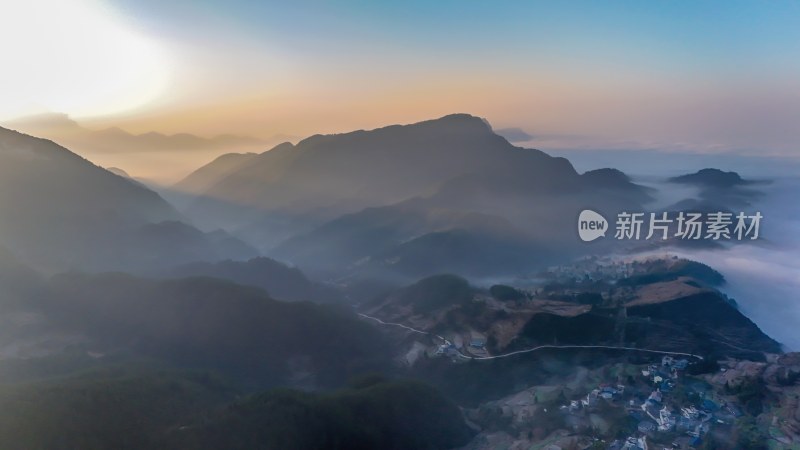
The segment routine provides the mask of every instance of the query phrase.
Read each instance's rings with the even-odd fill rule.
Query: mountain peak
[[[436,118],[408,124],[400,124],[390,125],[369,130],[360,130],[343,133],[325,134],[316,134],[299,141],[297,147],[327,144],[334,140],[345,138],[380,136],[386,138],[388,134],[412,132],[430,135],[451,135],[470,136],[478,134],[483,135],[490,135],[494,133],[488,121],[482,118],[465,113],[455,113]]]
[[[457,128],[461,133],[465,130],[472,130],[482,132],[493,132],[490,124],[486,119],[466,113],[453,113],[442,117],[413,124],[409,126],[420,125],[434,125],[438,127],[452,127]]]

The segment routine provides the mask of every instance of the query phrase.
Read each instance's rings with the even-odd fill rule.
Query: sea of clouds
[[[766,333],[783,344],[789,350],[800,351],[800,178],[778,178],[771,184],[758,187],[767,194],[750,207],[750,212],[759,211],[764,215],[761,224],[761,238],[753,243],[734,243],[729,249],[706,251],[675,251],[677,255],[702,262],[716,269],[726,277],[727,283],[721,290],[736,300],[741,310]]]

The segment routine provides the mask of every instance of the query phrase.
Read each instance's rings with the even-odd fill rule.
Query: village
[[[590,256],[578,260],[568,265],[551,266],[541,273],[537,275],[538,279],[546,281],[563,283],[583,281],[598,281],[613,282],[631,276],[645,264],[637,260],[633,259],[628,260],[609,257],[604,257]]]
[[[552,450],[580,449],[585,450],[686,450],[716,448],[705,444],[725,441],[736,433],[736,427],[746,414],[736,396],[727,395],[703,375],[698,376],[689,374],[698,362],[666,355],[649,363],[617,363],[595,369],[580,367],[571,375],[549,383],[533,386],[504,398],[484,404],[479,408],[467,411],[467,417],[492,431],[486,433],[485,439],[469,449],[498,448]]]
[[[609,407],[625,410],[625,423],[635,423],[635,429],[627,437],[613,440],[602,447],[614,450],[681,449],[696,449],[701,447],[704,437],[715,427],[730,427],[742,414],[740,408],[729,399],[718,396],[702,381],[684,374],[691,361],[664,355],[660,364],[650,364],[641,368],[639,377],[631,377],[624,383],[600,383],[584,397],[571,400],[559,407],[567,424],[577,428],[592,414]]]

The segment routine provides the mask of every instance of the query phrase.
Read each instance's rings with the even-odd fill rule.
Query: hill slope
[[[201,262],[184,265],[175,268],[168,272],[169,276],[179,277],[204,276],[229,280],[239,284],[257,287],[264,289],[277,299],[287,301],[309,301],[319,303],[340,303],[344,300],[341,294],[332,288],[309,280],[299,269],[290,267],[269,258],[261,257],[245,261],[224,261],[216,263],[205,263]]]
[[[72,268],[100,269],[119,268],[134,268],[157,261],[168,263],[176,262],[170,242],[154,245],[152,239],[159,239],[166,227],[144,228],[166,222],[175,223],[186,219],[154,192],[137,183],[95,165],[53,142],[0,128],[0,241],[26,262],[50,270],[62,270]],[[241,249],[213,248],[214,244],[205,236],[199,236],[197,251],[206,258],[235,257]],[[198,231],[185,224],[180,229],[182,235]],[[149,246],[153,250],[143,254],[142,249]],[[253,256],[254,251],[250,249],[243,253]]]
[[[374,369],[383,362],[380,335],[348,310],[304,302],[288,303],[272,299],[263,290],[210,278],[192,278],[158,281],[117,274],[88,275],[67,274],[54,277],[49,285],[50,294],[37,303],[38,308],[52,323],[52,329],[82,334],[88,338],[92,350],[104,353],[130,353],[151,357],[174,364],[218,370],[242,377],[258,386],[286,383],[295,377],[302,377],[307,384],[327,386],[345,380],[356,371]]]

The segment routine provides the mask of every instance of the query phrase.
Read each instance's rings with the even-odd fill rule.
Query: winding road
[[[488,360],[504,358],[526,353],[534,352],[538,350],[550,348],[557,349],[603,349],[633,351],[652,353],[656,354],[685,356],[703,360],[702,356],[689,353],[665,351],[642,348],[619,346],[595,345],[541,345],[532,348],[510,352],[505,354],[481,357],[466,355],[457,350],[456,351],[461,358],[476,360]],[[440,339],[446,344],[450,344],[450,341],[443,337],[399,323],[386,322],[378,318],[361,313],[358,313],[359,316],[375,321],[383,325],[399,327],[420,334],[433,336]]]

